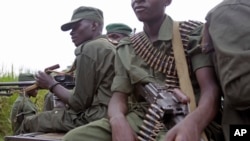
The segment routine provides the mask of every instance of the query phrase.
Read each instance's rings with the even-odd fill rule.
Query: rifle
[[[74,81],[75,81],[74,77],[71,75],[66,73],[58,72],[54,71],[54,69],[56,69],[60,67],[59,64],[58,64],[51,66],[44,69],[44,72],[48,73],[46,74],[51,74],[53,72],[58,74],[59,75],[55,75],[54,78],[57,82],[58,82],[64,87],[68,89],[73,89],[73,88],[75,85]],[[36,83],[26,88],[26,91],[30,91],[30,90],[38,88],[37,84]]]
[[[14,95],[12,94],[19,91],[23,91],[27,92],[31,90],[36,89],[40,89],[41,88],[36,86],[35,89],[34,87],[34,85],[36,85],[36,81],[23,81],[21,82],[0,82],[0,96],[9,96]],[[73,76],[65,74],[64,75],[60,74],[61,75],[56,75],[55,74],[54,79],[58,82],[64,87],[67,89],[73,89],[75,85],[75,80]]]
[[[36,83],[36,81],[23,81],[19,82],[0,82],[0,96],[11,96],[13,93],[22,91],[23,92],[27,92],[36,89],[40,89]],[[55,74],[54,79],[58,82],[64,87],[67,89],[73,89],[75,85],[75,80],[73,76],[68,74],[61,73],[55,72],[59,74],[57,75],[56,76]],[[56,71],[54,71],[52,70],[59,68],[59,65],[57,64],[47,68],[46,67],[44,71],[48,74],[49,74]]]
[[[0,96],[10,96],[14,94],[12,93],[23,91],[25,91],[25,87],[31,86],[32,85],[36,83],[35,81],[24,81],[22,82],[0,82]]]
[[[140,130],[138,135],[138,139],[141,141],[155,141],[155,137],[156,137],[160,129],[164,126],[171,128],[172,127],[177,123],[181,121],[189,112],[188,109],[188,105],[180,102],[180,96],[175,95],[167,90],[166,90],[165,86],[162,86],[158,84],[153,83],[149,83],[145,85],[140,85],[139,87],[142,91],[140,94],[150,103],[150,107],[149,107],[142,125],[141,124]]]
[[[59,64],[58,64],[51,66],[44,69],[44,72],[48,74],[52,73],[54,69],[56,69],[60,67]],[[30,86],[25,89],[26,92],[31,90],[39,88],[37,84],[35,82],[34,84]]]

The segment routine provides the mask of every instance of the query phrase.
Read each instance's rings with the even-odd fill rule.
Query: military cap
[[[27,73],[20,73],[18,77],[18,81],[34,81],[35,79],[33,74]]]
[[[73,25],[77,22],[84,19],[89,20],[97,21],[98,22],[103,23],[103,12],[99,9],[92,7],[83,6],[79,7],[73,11],[73,14],[71,18],[71,21],[62,25],[61,28],[62,31],[67,31],[71,29],[72,29]]]
[[[107,35],[109,33],[120,33],[124,34],[129,35],[131,34],[132,30],[129,26],[121,23],[113,23],[106,26]]]

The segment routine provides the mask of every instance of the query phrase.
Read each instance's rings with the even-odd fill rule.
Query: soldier
[[[75,87],[72,95],[69,90],[60,85],[52,76],[40,70],[35,76],[38,86],[42,88],[48,89],[70,107],[67,109],[54,109],[51,111],[42,112],[36,115],[24,118],[21,128],[20,133],[35,132],[66,132],[78,126],[88,124],[88,123],[102,118],[107,116],[107,107],[112,93],[110,89],[114,74],[114,67],[113,63],[115,54],[114,46],[103,36],[101,35],[103,28],[103,13],[100,9],[92,7],[82,6],[74,10],[71,21],[61,26],[62,31],[66,31],[71,30],[70,34],[72,40],[76,47],[75,51],[76,59],[75,71],[76,79]]]
[[[250,62],[249,64],[250,56],[250,47],[249,43],[250,39],[250,0],[224,0],[219,4],[215,7],[209,11],[206,17],[207,23],[206,22],[204,41],[203,48],[205,52],[214,51],[214,62],[218,78],[219,79],[224,96],[223,109],[222,126],[226,141],[229,141],[230,133],[229,127],[233,124],[239,124],[237,125],[246,124],[250,125],[250,95],[249,97],[250,89],[249,81],[250,79]]]
[[[36,106],[30,99],[30,97],[36,97],[38,92],[37,88],[32,90],[25,93],[24,91],[20,91],[19,95],[15,102],[14,102],[13,106],[11,110],[11,116],[10,116],[12,128],[13,134],[16,135],[19,133],[21,124],[23,119],[28,116],[36,114],[38,111],[37,107]],[[33,74],[27,73],[20,73],[18,77],[18,81],[20,82],[25,81],[35,81]]]
[[[185,71],[187,75],[186,76],[192,80],[192,86],[188,87],[194,88],[198,103],[196,108],[172,128],[168,128],[158,121],[147,122],[152,126],[158,126],[153,130],[147,127],[147,131],[142,138],[147,137],[151,132],[153,140],[178,141],[182,140],[189,141],[200,141],[202,133],[210,123],[215,116],[219,108],[219,88],[216,82],[213,66],[210,55],[202,54],[200,49],[197,45],[197,41],[200,37],[200,30],[201,23],[192,21],[175,23],[170,16],[165,14],[166,7],[170,5],[171,0],[132,0],[131,3],[133,10],[139,21],[143,22],[143,32],[140,32],[130,37],[122,39],[116,49],[115,66],[116,75],[112,84],[112,90],[113,94],[109,104],[108,113],[108,117],[74,129],[67,133],[64,137],[65,141],[95,140],[110,141],[134,141],[138,139],[141,134],[141,126],[145,121],[145,115],[150,104],[140,95],[141,91],[136,87],[143,84],[152,83],[156,83],[160,84],[173,93],[182,95],[189,92],[184,90],[180,82],[184,76],[180,73],[176,74],[182,70],[176,68],[177,64],[176,62],[180,56],[175,54],[173,49],[179,46],[172,40],[181,36],[175,36],[172,34],[180,31],[182,39],[183,47],[187,64],[189,71]],[[206,130],[208,140],[216,140],[214,135]],[[195,102],[195,99],[191,99],[190,105]],[[129,97],[133,103],[129,106]],[[190,101],[186,98],[183,103]],[[174,29],[173,25],[177,26]],[[157,135],[153,133],[158,132]]]
[[[110,23],[112,24],[108,24],[106,27],[106,34],[109,41],[115,45],[117,45],[122,38],[126,37],[131,35],[132,31],[132,30],[128,25],[121,23]]]

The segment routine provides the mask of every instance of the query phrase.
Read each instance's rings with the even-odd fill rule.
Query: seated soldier
[[[131,34],[132,30],[128,25],[121,23],[110,23],[112,24],[108,24],[106,27],[106,31],[108,32],[106,32],[108,40],[112,43],[112,44],[117,45],[120,40],[125,37],[129,36]]]
[[[132,0],[131,5],[134,12],[139,21],[143,22],[143,31],[136,34],[130,37],[122,39],[116,49],[115,64],[115,76],[113,80],[111,89],[113,93],[108,106],[108,118],[104,118],[74,129],[68,132],[63,139],[65,141],[80,141],[85,140],[90,141],[134,141],[138,140],[173,141],[200,141],[201,139],[212,141],[222,141],[215,138],[221,135],[220,130],[215,132],[209,128],[218,111],[220,97],[219,88],[217,84],[210,56],[202,53],[197,46],[198,40],[202,34],[197,29],[202,23],[194,21],[188,21],[178,22],[173,20],[170,16],[165,13],[165,9],[169,6],[172,1],[168,0],[161,1],[157,0]],[[157,99],[157,104],[154,104],[158,96],[164,97],[165,95],[156,92],[155,97],[151,99],[152,103],[147,100],[147,94],[143,95],[143,92],[140,87],[149,83],[155,83],[163,86],[163,90],[168,91],[174,95],[186,95],[190,98],[189,102],[187,98],[181,98],[183,103],[188,103],[190,113],[186,116],[174,126],[167,126],[173,115],[178,118],[178,112],[175,113],[173,109],[167,109],[173,106],[171,105],[164,106],[160,103],[171,104],[167,101],[160,101],[163,99]],[[161,108],[166,108],[166,111],[161,111]],[[166,118],[162,115],[167,114]],[[161,104],[159,107],[155,106]]]
[[[36,114],[38,111],[36,106],[30,99],[30,97],[36,97],[38,92],[37,89],[33,89],[33,90],[26,92],[22,91],[20,92],[18,97],[14,103],[11,112],[11,121],[13,133],[14,135],[18,134],[19,129],[20,131],[20,126],[22,122],[23,119],[28,116]],[[33,75],[28,73],[21,73],[18,78],[18,81],[33,81],[35,80]]]
[[[108,104],[112,94],[110,89],[115,72],[113,63],[115,55],[115,50],[113,45],[106,38],[102,36],[103,24],[104,20],[103,17],[103,13],[100,9],[92,7],[81,6],[74,10],[71,20],[61,26],[62,31],[70,31],[70,35],[73,43],[75,44],[75,57],[76,63],[75,70],[76,82],[72,93],[57,81],[49,74],[44,71],[38,71],[35,76],[37,85],[44,89],[48,89],[63,102],[70,106],[65,109],[60,108],[42,112],[35,115],[24,118],[19,133],[44,132],[46,133],[51,132],[66,132],[79,126],[84,125],[107,116]]]

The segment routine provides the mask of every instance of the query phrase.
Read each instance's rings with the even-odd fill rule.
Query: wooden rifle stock
[[[59,64],[58,64],[51,66],[47,68],[46,67],[44,71],[48,74],[49,74],[53,71],[52,70],[58,69],[56,68],[60,68]]]

